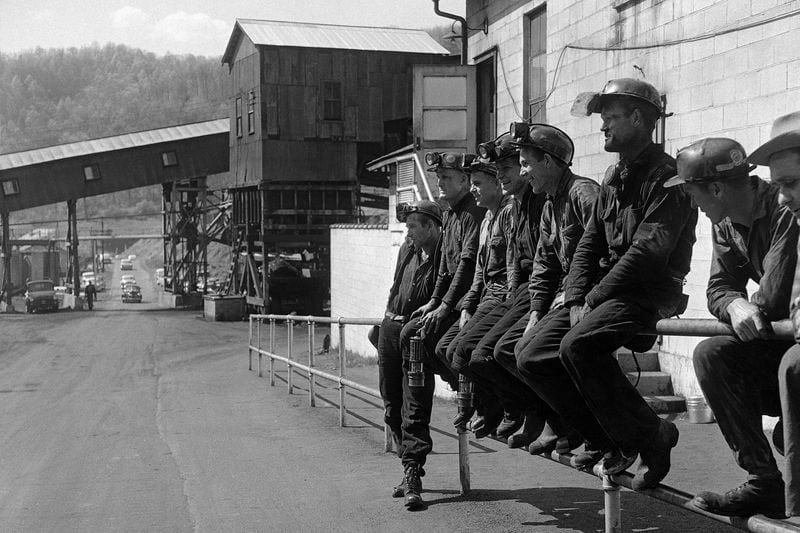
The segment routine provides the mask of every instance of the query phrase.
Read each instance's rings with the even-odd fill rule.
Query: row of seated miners
[[[454,421],[460,430],[469,426],[477,439],[491,434],[533,454],[574,451],[572,466],[588,470],[598,464],[607,476],[631,469],[635,491],[653,488],[669,473],[671,450],[680,440],[677,427],[654,412],[620,369],[613,355],[622,346],[641,353],[652,347],[655,337],[639,334],[651,330],[657,320],[681,314],[688,304],[682,288],[690,267],[699,207],[713,224],[713,253],[707,292],[709,310],[718,319],[731,325],[734,335],[707,338],[694,349],[694,366],[699,383],[738,465],[747,472],[747,482],[723,495],[701,491],[692,504],[711,513],[731,516],[761,513],[771,517],[800,515],[800,458],[793,457],[800,419],[796,388],[800,388],[800,348],[792,342],[772,339],[771,321],[791,319],[800,211],[800,111],[776,120],[770,140],[747,157],[744,148],[732,138],[703,138],[678,151],[675,159],[651,141],[654,128],[663,111],[659,90],[641,80],[619,79],[608,82],[601,92],[576,102],[579,113],[600,113],[605,151],[619,153],[619,162],[608,169],[601,184],[570,171],[575,146],[566,132],[550,125],[515,123],[509,132],[479,146],[479,154],[427,153],[428,170],[436,172],[440,194],[449,206],[444,212],[436,202],[420,201],[398,207],[398,218],[407,225],[407,242],[401,247],[384,320],[373,337],[379,353],[380,387],[385,407],[385,420],[393,434],[404,469],[403,482],[393,489],[409,509],[423,508],[421,476],[432,445],[430,422],[436,373],[455,390],[468,379],[474,386],[476,412],[461,413]],[[783,417],[772,439],[788,460],[786,486],[762,427],[762,413]],[[750,174],[756,164],[770,166],[771,183]],[[758,283],[758,291],[748,296],[747,281]]]

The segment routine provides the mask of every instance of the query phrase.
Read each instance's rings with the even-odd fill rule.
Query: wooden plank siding
[[[442,63],[450,60],[439,56],[388,52],[263,46],[252,46],[253,53],[246,55],[238,53],[231,69],[231,163],[237,184],[247,185],[274,179],[321,180],[332,179],[357,181],[358,168],[357,145],[361,143],[384,144],[384,122],[400,119],[411,119],[412,65],[420,63]],[[326,82],[339,82],[341,91],[341,120],[324,120],[326,95],[329,109],[336,106],[324,91]],[[256,134],[247,135],[247,97],[250,90],[256,90]],[[240,137],[236,136],[235,98],[242,98],[244,134]],[[239,51],[250,51],[251,44],[240,44]]]

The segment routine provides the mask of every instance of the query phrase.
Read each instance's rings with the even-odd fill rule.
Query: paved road
[[[144,290],[143,304],[121,304],[117,272],[93,312],[61,312],[53,314],[0,316],[3,343],[0,356],[0,420],[0,522],[2,531],[470,531],[591,532],[603,529],[602,496],[597,479],[486,440],[472,445],[473,494],[466,498],[458,495],[456,444],[449,422],[451,405],[436,408],[436,453],[430,457],[424,482],[428,509],[412,514],[389,496],[389,488],[402,477],[398,459],[382,451],[381,412],[372,400],[350,400],[350,427],[338,429],[336,390],[320,384],[318,407],[309,408],[302,390],[287,396],[284,381],[274,388],[246,368],[246,323],[208,323],[196,312],[161,310],[154,303],[153,280],[142,270],[133,271]],[[697,465],[710,466],[706,454],[713,453],[714,483],[707,488],[725,489],[741,480],[715,426],[682,426],[684,459],[677,461],[672,479],[683,489],[694,490],[709,482]],[[724,532],[734,529],[626,491],[622,496],[625,531]],[[364,379],[374,388],[374,366],[350,370],[350,375]]]

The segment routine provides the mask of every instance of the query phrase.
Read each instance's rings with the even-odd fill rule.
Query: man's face
[[[540,161],[536,160],[535,155],[542,155],[537,153],[529,147],[522,147],[520,151],[520,174],[528,179],[535,194],[539,194],[545,191],[550,182],[548,169],[544,158]]]
[[[602,108],[600,115],[602,120],[601,130],[605,136],[605,142],[604,149],[608,152],[621,152],[631,141],[635,140],[638,134],[634,122],[634,118],[639,114],[635,111],[632,113],[628,114],[627,107],[617,100],[611,99]]]
[[[407,238],[417,247],[422,247],[426,242],[430,240],[434,225],[426,216],[418,213],[410,213],[406,219]]]
[[[518,159],[511,157],[507,157],[497,161],[497,176],[502,188],[503,195],[513,195],[517,196],[522,194],[529,183],[528,177],[520,174],[520,167]]]
[[[716,224],[723,220],[728,214],[719,193],[714,193],[719,190],[719,184],[712,183],[706,184],[686,183],[682,185],[685,192],[691,196],[693,207],[698,207],[710,220],[712,224]]]
[[[469,192],[469,182],[465,174],[458,170],[446,168],[439,168],[436,172],[440,193],[442,198],[451,202],[456,201],[462,197],[464,193]]]
[[[495,177],[480,171],[473,171],[471,175],[471,186],[470,191],[475,198],[478,206],[488,208],[499,204],[503,193],[498,181]]]
[[[780,203],[788,207],[796,218],[800,219],[800,154],[793,151],[783,151],[776,154],[771,157],[769,163],[771,175],[771,181],[779,186],[780,190]]]

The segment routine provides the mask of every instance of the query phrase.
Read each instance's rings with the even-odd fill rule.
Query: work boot
[[[404,475],[401,481],[401,483],[394,487],[393,486],[392,497],[397,498],[403,497],[405,495],[406,485],[406,476]],[[420,467],[420,477],[425,475],[424,469]]]
[[[554,451],[560,454],[568,453],[582,444],[583,440],[581,436],[573,430],[564,428],[557,432],[552,426],[553,421],[548,420],[542,432],[528,447],[528,452],[532,455],[536,455],[540,454],[547,455]],[[559,423],[556,427],[560,427]]]
[[[494,432],[503,420],[503,410],[497,405],[490,405],[484,414],[478,416],[472,425],[472,430],[476,439],[484,438]]]
[[[544,428],[545,421],[537,410],[532,409],[525,411],[525,419],[521,432],[508,437],[507,443],[510,448],[523,448],[527,446],[540,434]]]
[[[594,466],[602,460],[605,452],[601,449],[594,448],[588,441],[585,445],[584,450],[573,455],[570,461],[571,466],[577,469],[591,472]]]
[[[504,416],[497,428],[496,433],[498,439],[507,439],[517,431],[523,425],[524,419],[524,412],[520,410],[516,409],[514,410],[510,410],[504,411]]]
[[[460,432],[466,431],[468,423],[472,417],[475,413],[475,408],[471,408],[463,411],[460,408],[453,420],[453,424],[456,429]]]
[[[677,445],[679,434],[677,427],[671,422],[662,419],[657,433],[646,449],[640,450],[641,464],[632,481],[632,489],[638,491],[655,488],[667,475],[671,466],[670,459],[671,449]]]
[[[785,455],[784,443],[783,426],[783,422],[780,418],[773,430],[772,437],[772,441],[777,451],[781,456]]]
[[[415,463],[406,464],[404,482],[405,507],[410,510],[416,510],[421,509],[424,505],[421,495],[422,489],[421,476],[424,475],[424,469]]]
[[[628,469],[636,461],[636,456],[627,456],[623,454],[618,450],[613,450],[604,452],[601,464],[601,473],[608,476],[618,474]]]
[[[748,481],[738,487],[727,492],[723,495],[705,491],[697,494],[692,500],[692,504],[700,509],[714,514],[726,516],[748,516],[756,514],[763,514],[768,517],[781,519],[785,518],[785,503],[784,482],[780,476],[768,478],[759,478]]]

